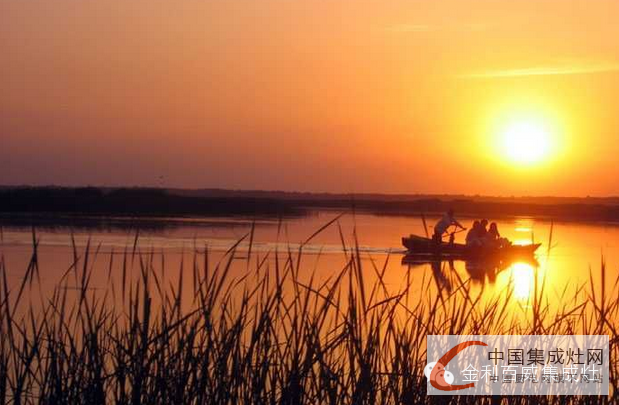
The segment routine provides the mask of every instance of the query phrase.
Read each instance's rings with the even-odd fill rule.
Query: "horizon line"
[[[5,189],[13,189],[28,188],[37,189],[54,188],[77,189],[84,188],[107,189],[147,189],[189,191],[215,191],[239,193],[266,193],[324,195],[341,196],[366,196],[371,195],[375,196],[398,197],[457,197],[480,198],[515,199],[527,199],[525,198],[538,199],[548,198],[559,199],[619,199],[619,194],[570,196],[562,195],[513,195],[494,195],[477,193],[473,194],[441,192],[443,193],[431,192],[351,192],[329,191],[311,191],[271,189],[230,188],[212,187],[194,187],[133,185],[59,185],[55,184],[37,185],[32,185],[24,184],[14,185],[0,184],[0,190]]]

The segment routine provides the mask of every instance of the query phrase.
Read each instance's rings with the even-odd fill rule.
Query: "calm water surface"
[[[414,294],[426,293],[425,285],[435,289],[450,289],[454,276],[470,281],[471,289],[486,298],[509,291],[520,307],[525,309],[530,305],[536,274],[539,282],[545,281],[545,297],[550,303],[567,304],[574,300],[574,292],[592,278],[597,289],[601,284],[600,264],[603,257],[607,265],[607,284],[612,286],[619,275],[619,226],[609,224],[553,223],[552,248],[548,249],[550,222],[526,218],[496,221],[503,236],[518,244],[526,244],[534,241],[543,243],[537,254],[537,264],[520,262],[501,264],[467,263],[460,261],[449,263],[404,263],[400,238],[411,233],[424,235],[422,221],[415,217],[381,216],[366,214],[346,214],[303,246],[300,279],[315,274],[315,282],[324,281],[344,267],[347,261],[345,251],[353,246],[355,229],[360,248],[367,284],[376,280],[376,271],[386,266],[384,279],[388,287],[396,294],[407,282],[413,282]],[[121,277],[123,251],[133,252],[136,231],[116,228],[81,228],[75,231],[65,227],[37,229],[41,284],[36,290],[37,300],[50,293],[72,263],[71,231],[81,256],[89,240],[91,247],[89,266],[94,271],[89,287],[94,290],[109,290]],[[228,218],[207,220],[162,220],[161,226],[139,231],[136,254],[154,254],[154,268],[165,267],[166,276],[173,284],[181,272],[191,274],[195,252],[209,251],[209,266],[214,267],[235,243],[250,232],[253,221]],[[256,263],[266,257],[265,271],[273,271],[277,254],[282,262],[290,252],[296,257],[300,245],[324,225],[337,216],[337,212],[320,211],[311,216],[280,221],[264,219],[256,221],[251,257],[248,261],[249,237],[239,245],[232,263],[232,277],[238,278],[255,271]],[[13,286],[18,285],[23,277],[32,253],[32,235],[29,229],[4,226],[0,246],[9,282]],[[462,223],[469,227],[473,219],[464,218]],[[456,236],[460,243],[464,238],[464,232]],[[428,218],[428,225],[433,224],[438,218]],[[73,287],[79,287],[79,280],[75,278]]]

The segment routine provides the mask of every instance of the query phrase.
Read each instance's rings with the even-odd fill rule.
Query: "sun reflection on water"
[[[531,238],[526,239],[524,238],[519,238],[521,239],[516,239],[512,241],[512,244],[517,245],[528,245],[532,243],[532,242]]]
[[[523,262],[515,262],[510,268],[511,273],[510,277],[513,288],[514,297],[521,302],[528,302],[532,293],[534,286],[534,280],[535,274],[533,266],[531,264]]]

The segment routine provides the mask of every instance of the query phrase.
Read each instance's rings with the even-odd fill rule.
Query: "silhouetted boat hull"
[[[471,259],[491,257],[498,257],[508,259],[523,257],[532,257],[541,244],[540,243],[525,245],[514,245],[499,247],[475,247],[457,243],[442,243],[438,246],[430,239],[414,235],[402,238],[402,243],[407,249],[406,256],[419,256],[442,257],[454,259]]]

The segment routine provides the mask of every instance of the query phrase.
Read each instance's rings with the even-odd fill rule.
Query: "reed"
[[[487,302],[473,292],[471,281],[447,274],[452,288],[445,289],[431,277],[405,277],[401,287],[392,292],[383,280],[390,257],[381,262],[362,260],[356,233],[350,247],[342,237],[346,265],[322,281],[311,275],[302,278],[304,243],[299,249],[261,253],[248,248],[245,275],[231,274],[232,263],[242,241],[254,242],[254,227],[214,265],[208,248],[194,250],[191,266],[181,261],[176,284],[168,282],[165,255],[140,247],[138,238],[119,255],[110,253],[107,275],[111,287],[103,291],[91,288],[93,262],[101,252],[90,244],[80,250],[73,244],[73,262],[50,296],[41,296],[39,306],[24,297],[34,295],[39,281],[38,240],[34,231],[32,260],[18,286],[9,286],[4,258],[0,258],[0,402],[18,404],[71,402],[95,404],[230,403],[298,404],[303,403],[358,404],[429,403],[423,369],[426,363],[425,338],[430,334],[609,334],[611,344],[611,387],[617,387],[619,278],[609,287],[604,260],[601,264],[602,290],[591,282],[559,309],[553,311],[544,296],[544,285],[535,288],[534,304],[524,321],[515,319],[511,306],[513,299],[508,290]],[[605,398],[576,397],[505,397],[502,403],[597,403]],[[496,398],[457,396],[440,399],[447,404],[498,403]],[[422,295],[410,295],[414,284],[421,287]],[[307,239],[312,239],[335,219]],[[436,282],[439,294],[430,286]]]

